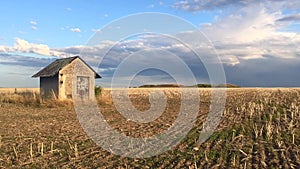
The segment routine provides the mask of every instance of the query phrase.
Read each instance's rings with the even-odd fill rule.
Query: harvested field
[[[43,100],[37,94],[19,93],[0,93],[0,167],[7,168],[43,168],[47,167],[54,168],[114,168],[300,168],[300,162],[300,89],[290,89],[276,88],[268,89],[254,88],[248,89],[240,88],[238,89],[227,89],[226,106],[220,123],[217,129],[208,140],[200,145],[197,144],[198,137],[209,110],[211,89],[199,89],[200,100],[198,117],[192,129],[179,145],[164,153],[153,157],[143,159],[123,157],[113,154],[97,146],[87,135],[81,127],[71,101]],[[149,137],[165,131],[173,124],[177,117],[181,99],[177,89],[159,89],[131,89],[130,99],[135,107],[139,110],[144,111],[150,109],[149,94],[151,90],[163,90],[167,95],[167,107],[161,116],[153,122],[147,123],[137,123],[125,118],[117,112],[108,90],[103,90],[101,96],[97,98],[100,109],[107,122],[119,132],[132,137]]]

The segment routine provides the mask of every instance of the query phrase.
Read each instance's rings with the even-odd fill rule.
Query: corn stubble
[[[106,168],[300,168],[300,115],[299,111],[300,101],[300,89],[244,89],[228,89],[226,104],[221,122],[216,130],[207,141],[199,145],[197,141],[202,127],[210,107],[211,89],[199,89],[199,94],[201,98],[198,118],[193,128],[178,146],[160,155],[145,159],[136,159],[117,156],[100,148],[90,140],[81,127],[77,119],[71,102],[66,101],[50,100],[42,100],[38,93],[25,95],[19,94],[0,94],[0,167],[7,168],[16,167],[39,168],[43,167],[88,168],[95,167]],[[161,133],[170,127],[178,117],[181,97],[178,89],[167,89],[162,89],[167,96],[167,106],[161,116],[153,122],[140,124],[125,118],[117,112],[112,102],[108,89],[103,91],[97,99],[102,113],[109,124],[121,133],[133,137],[149,137]],[[133,105],[140,111],[150,109],[149,95],[152,89],[130,89],[130,97]]]

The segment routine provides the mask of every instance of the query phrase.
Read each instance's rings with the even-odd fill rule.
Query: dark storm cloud
[[[292,59],[288,60],[277,59],[274,57],[270,57],[266,59],[255,59],[251,60],[243,61],[238,65],[234,66],[229,66],[225,65],[225,69],[227,80],[228,82],[236,84],[247,87],[295,87],[300,86],[300,74],[298,73],[300,70],[300,63],[299,59],[297,60]]]
[[[7,54],[3,53],[5,54],[0,54],[0,66],[1,64],[4,65],[17,66],[34,67],[43,67],[47,65],[55,60],[55,58],[43,58],[29,57],[27,56],[25,57],[21,55],[11,54]]]
[[[280,0],[246,0],[248,1],[242,0],[185,0],[181,1],[178,1],[173,4],[173,8],[179,9],[187,11],[195,11],[210,10],[221,9],[229,7],[240,7],[247,6],[252,4],[267,3],[271,4],[274,3],[284,3],[282,7],[289,8],[294,8],[300,4],[297,0],[288,0],[284,1]]]
[[[276,21],[278,22],[294,22],[292,21],[300,22],[300,14],[299,13],[297,14],[289,15],[281,18]]]
[[[199,0],[184,0],[186,1],[182,1],[176,2],[173,6],[174,8],[179,9],[185,10],[188,11],[193,11],[208,10],[212,10],[218,8],[222,8],[230,6],[234,4],[235,5],[244,5],[244,3],[240,1],[232,0],[221,0],[223,1],[218,0],[214,1],[215,0],[207,0],[203,1]]]

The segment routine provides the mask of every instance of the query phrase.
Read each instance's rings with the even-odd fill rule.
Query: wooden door
[[[77,96],[82,99],[88,99],[89,97],[89,92],[90,86],[89,81],[89,77],[82,76],[78,76],[77,79]]]

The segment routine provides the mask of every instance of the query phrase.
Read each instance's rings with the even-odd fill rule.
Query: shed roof
[[[34,75],[31,77],[48,77],[56,75],[60,70],[69,64],[73,61],[78,58],[92,70],[95,74],[95,78],[101,78],[101,76],[96,72],[83,60],[78,56],[74,56],[76,57],[62,58],[64,59],[58,59],[53,62],[46,67],[44,68]]]

